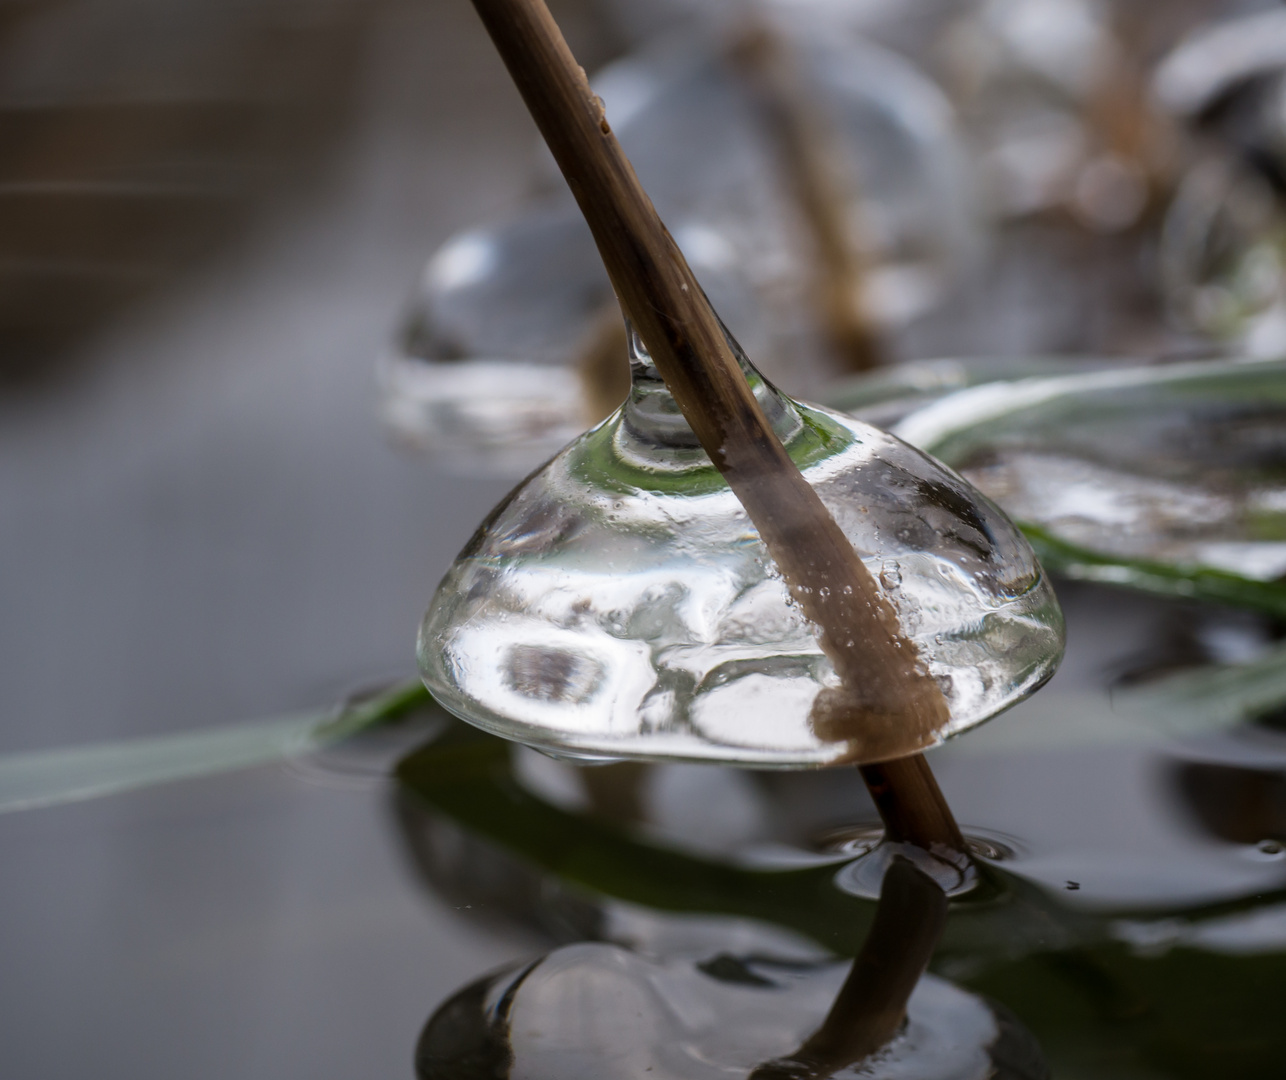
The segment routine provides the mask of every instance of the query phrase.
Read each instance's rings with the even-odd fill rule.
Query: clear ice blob
[[[815,394],[833,372],[853,367],[828,339],[819,303],[846,256],[852,264],[842,285],[875,328],[885,331],[904,325],[935,307],[962,272],[976,264],[979,246],[964,152],[958,141],[952,109],[938,87],[900,56],[853,35],[817,32],[786,21],[743,18],[722,34],[666,41],[602,69],[592,82],[615,132],[662,217],[671,227],[697,225],[713,230],[732,244],[769,317],[779,367],[764,370],[795,394]],[[826,252],[805,203],[811,197],[833,218],[830,231],[847,253]],[[812,159],[823,194],[802,195],[798,160]],[[808,153],[801,153],[782,132],[782,117],[801,119]]]
[[[1286,351],[1286,209],[1269,178],[1234,160],[1210,157],[1193,168],[1183,180],[1167,210],[1158,248],[1159,277],[1168,317],[1178,326],[1222,342],[1254,357],[1276,357]]]
[[[532,963],[478,980],[445,1002],[427,1022],[416,1049],[416,1074],[423,1080],[484,1080],[503,1075],[519,1080],[743,1080],[747,1075],[803,1078],[820,1074],[789,1057],[823,1022],[846,979],[848,963],[720,954],[705,958],[651,960],[614,944],[584,943],[563,947]],[[1008,1013],[942,979],[926,973],[910,995],[903,1031],[874,1055],[823,1074],[842,1080],[982,1080],[999,1075],[1016,1080],[1045,1080],[1049,1074],[1038,1044]]]
[[[975,158],[980,187],[990,210],[1000,218],[1017,218],[1053,211],[1067,211],[1083,225],[1096,232],[1114,233],[1137,223],[1149,203],[1149,175],[1156,163],[1155,128],[1150,120],[1145,81],[1114,27],[1111,8],[1100,0],[977,0],[966,5],[941,38],[946,83],[960,109],[964,129]]]
[[[902,438],[940,457],[1001,505],[1034,540],[1045,563],[1074,576],[1183,596],[1199,597],[1286,613],[1286,361],[1230,362],[1222,361],[1142,368],[979,387],[949,397],[907,417],[894,429]]]
[[[490,516],[443,578],[420,630],[418,656],[423,681],[449,711],[487,730],[556,754],[706,760],[764,767],[818,766],[855,760],[848,738],[825,738],[825,700],[840,681],[741,505],[702,450],[637,338],[632,336],[633,386],[625,405],[526,480]],[[941,690],[950,713],[939,741],[980,723],[1030,694],[1051,675],[1062,652],[1062,617],[1050,586],[1024,538],[995,506],[938,463],[885,432],[828,410],[794,403],[764,380],[736,349],[753,390],[778,436],[895,607],[904,634]]]
[[[1182,328],[1214,338],[1253,356],[1274,357],[1286,350],[1286,209],[1281,194],[1286,175],[1286,12],[1270,10],[1221,21],[1192,33],[1161,63],[1153,82],[1153,95],[1175,117],[1188,123],[1208,145],[1204,154],[1188,172],[1167,209],[1158,254],[1160,279],[1169,317]]]
[[[1245,12],[1198,27],[1186,36],[1158,65],[1152,81],[1154,98],[1169,112],[1184,119],[1196,119],[1253,84],[1278,80],[1286,67],[1286,11],[1275,9]],[[1252,105],[1256,121],[1280,128],[1283,118],[1273,116],[1271,110]],[[1239,102],[1237,120],[1249,120]]]
[[[387,427],[400,442],[429,454],[440,466],[458,473],[522,476],[619,406],[629,387],[628,348],[618,305],[589,230],[575,206],[545,207],[513,223],[461,233],[444,244],[426,265],[394,346],[380,364],[381,409]],[[739,278],[733,247],[714,232],[696,226],[675,231],[676,239],[731,325],[757,347],[764,348],[765,334],[754,297]]]

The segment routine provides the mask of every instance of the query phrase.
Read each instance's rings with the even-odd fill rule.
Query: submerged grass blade
[[[216,729],[0,756],[0,813],[58,805],[180,780],[213,775],[297,757],[353,736],[373,726],[398,718],[432,700],[419,682],[403,684],[339,710],[332,708],[239,724]]]
[[[1256,719],[1281,708],[1286,702],[1286,646],[1280,646],[1247,664],[1209,666],[1173,675],[1142,687],[1119,693],[1116,698],[1119,707],[1140,721],[1161,725],[1177,734],[1196,734],[1228,728]]]
[[[1053,689],[1019,706],[1013,713],[1001,716],[970,737],[951,744],[940,753],[956,757],[1050,752],[1077,748],[1154,745],[1251,730],[1245,726],[1286,706],[1286,648],[1283,644],[1248,663],[1199,666],[1141,684],[1105,692]],[[1260,752],[1286,754],[1286,737],[1259,727]]]
[[[839,862],[801,867],[764,868],[686,851],[593,814],[560,808],[524,786],[515,772],[512,744],[461,723],[451,723],[441,736],[402,759],[395,777],[433,811],[455,821],[472,836],[487,841],[585,892],[661,912],[735,917],[769,923],[811,939],[838,955],[855,955],[866,936],[875,907],[873,901],[844,892],[834,884]],[[1005,905],[962,903],[945,939],[948,951],[967,941],[971,948],[1004,940],[1006,952],[1059,946],[1084,934],[1080,917],[1057,906],[1037,888],[1007,875],[1003,886]]]

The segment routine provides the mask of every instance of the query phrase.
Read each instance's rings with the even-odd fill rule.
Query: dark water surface
[[[374,422],[373,364],[421,259],[450,232],[520,204],[533,133],[466,5],[389,6],[377,21],[349,139],[322,179],[272,211],[221,255],[86,343],[69,381],[0,406],[0,753],[189,730],[328,703],[374,679],[411,672],[414,630],[435,581],[507,483],[447,479],[388,447]],[[731,984],[797,963],[832,988],[871,923],[873,808],[852,772],[776,775],[680,766],[588,774],[440,721],[397,785],[387,773],[417,734],[371,737],[313,760],[0,818],[0,1075],[18,1079],[412,1077],[419,1033],[444,1002],[491,971],[588,942],[631,949],[648,964],[688,965],[672,985]],[[1062,671],[1034,700],[931,756],[952,807],[982,854],[982,884],[956,901],[933,969],[940,980],[1000,1002],[1035,1036],[1058,1078],[1286,1076],[1286,856],[1286,741],[1278,713],[1252,731],[1175,735],[1112,710],[1109,697],[1183,665],[1252,658],[1273,647],[1278,631],[1258,619],[1065,585],[1070,650]],[[578,1076],[601,1078],[589,1032]]]
[[[603,980],[639,979],[669,1021],[701,1029],[703,1011],[741,1000],[735,986],[789,969],[793,998],[772,1013],[807,1029],[819,1022],[844,968],[824,965],[859,948],[874,911],[868,866],[877,817],[852,772],[764,774],[701,766],[573,768],[442,719],[363,737],[302,762],[0,818],[4,1057],[9,1076],[62,1077],[92,1066],[99,1075],[409,1076],[419,1031],[447,1000],[489,972],[549,955],[527,995],[572,977],[580,995],[555,994],[553,1018],[577,1017],[562,1076],[634,1076],[617,1043],[583,1018],[591,1000],[603,1011]],[[1062,673],[1030,703],[930,756],[979,858],[982,882],[955,901],[932,968],[945,988],[984,994],[1019,1018],[1058,1076],[1275,1076],[1286,1042],[1275,1014],[1286,980],[1286,740],[1271,725],[1179,737],[1111,711],[1107,687],[1137,685],[1211,641],[1270,641],[1271,629],[1237,616],[1067,584],[1069,655]],[[767,1037],[741,1004],[713,1029],[733,1048]],[[476,1068],[438,1069],[424,1076],[488,1077]],[[444,1016],[451,1031],[466,1024],[459,999]],[[631,955],[644,967],[627,979],[620,966]],[[387,772],[406,754],[400,785]]]

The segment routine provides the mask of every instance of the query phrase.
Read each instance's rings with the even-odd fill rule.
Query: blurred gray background
[[[375,418],[374,366],[425,256],[452,231],[516,208],[530,184],[534,130],[466,2],[7,2],[0,4],[0,614],[0,753],[199,728],[330,703],[377,678],[412,676],[415,627],[448,561],[508,484],[445,478],[389,446]],[[525,947],[480,930],[424,893],[403,866],[382,787],[328,783],[268,769],[0,820],[0,1074],[7,1078],[408,1076],[418,1028],[444,995]]]

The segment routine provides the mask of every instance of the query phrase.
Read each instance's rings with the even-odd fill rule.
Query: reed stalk
[[[818,630],[820,644],[834,665],[842,685],[819,695],[812,716],[814,727],[826,738],[847,743],[850,759],[875,769],[874,799],[892,835],[926,849],[939,845],[965,854],[959,831],[924,759],[897,762],[933,744],[948,718],[947,703],[899,625],[896,613],[827,509],[783,448],[757,403],[719,321],[682,254],[661,221],[615,137],[598,99],[542,0],[472,0],[586,218],[619,299],[698,440],[746,510],[802,611]]]

